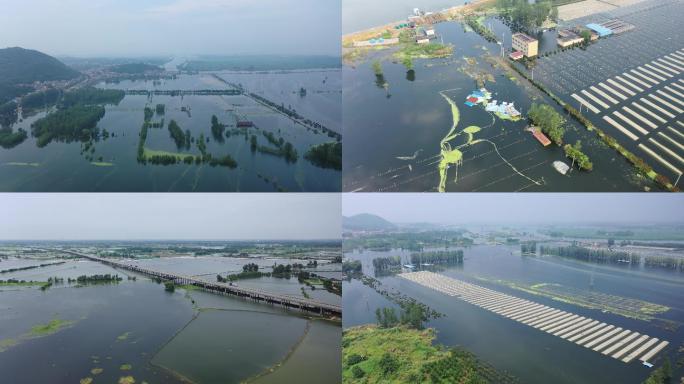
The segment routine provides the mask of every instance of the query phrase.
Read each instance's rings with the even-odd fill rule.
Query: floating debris
[[[469,95],[467,96],[465,104],[470,107],[480,104],[486,105],[492,97],[492,94],[484,88],[480,88],[482,89],[474,91]]]
[[[493,112],[496,116],[503,120],[519,121],[522,117],[520,112],[516,109],[513,102],[502,102],[498,105],[496,99],[485,106],[485,110],[489,112]]]
[[[418,149],[420,150],[415,151],[413,155],[411,156],[400,156],[396,157],[397,159],[402,160],[415,160],[420,152],[422,152],[422,149]]]
[[[561,161],[554,161],[553,164],[553,166],[556,170],[557,171],[563,175],[566,175],[570,169],[570,167],[565,163]]]

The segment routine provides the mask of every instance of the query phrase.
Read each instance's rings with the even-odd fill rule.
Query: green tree
[[[550,137],[552,141],[558,145],[562,145],[565,131],[564,125],[566,121],[563,116],[558,113],[551,106],[544,104],[539,104],[533,103],[528,113],[529,117],[534,124],[541,128],[542,132],[546,133]]]
[[[250,147],[252,152],[255,152],[257,148],[257,139],[255,135],[251,135],[250,142]]]
[[[175,284],[172,282],[165,282],[165,291],[170,292],[174,292],[175,290]]]
[[[576,161],[580,169],[584,169],[590,172],[593,168],[593,164],[590,160],[588,156],[581,151],[581,143],[582,142],[578,141],[573,145],[568,144],[564,146],[564,150],[567,157],[571,158],[573,161],[573,165]]]

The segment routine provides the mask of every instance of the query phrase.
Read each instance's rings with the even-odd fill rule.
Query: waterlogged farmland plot
[[[571,106],[579,110],[590,122],[610,136],[606,141],[610,146],[619,150],[621,146],[633,153],[627,157],[642,173],[661,180],[661,184],[667,184],[667,178],[676,185],[684,169],[684,120],[681,116],[684,111],[684,41],[680,33],[680,20],[672,15],[680,15],[684,10],[681,1],[645,1],[635,5],[602,14],[593,15],[571,21],[577,25],[617,18],[636,27],[626,32],[598,40],[585,50],[575,49],[538,59],[533,71],[535,79]]]
[[[15,147],[0,150],[0,171],[4,176],[0,189],[15,191],[27,190],[36,191],[334,191],[340,188],[340,170],[331,154],[340,149],[339,117],[340,73],[336,70],[248,73],[205,73],[193,75],[180,75],[154,80],[125,80],[114,83],[98,83],[99,88],[123,90],[126,94],[121,102],[104,105],[104,115],[97,123],[97,133],[89,141],[54,142],[38,147],[38,140],[30,137]],[[12,128],[31,132],[31,125],[48,114],[39,112],[18,122]]]

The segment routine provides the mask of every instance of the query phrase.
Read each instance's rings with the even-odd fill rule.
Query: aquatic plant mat
[[[483,287],[430,272],[422,271],[397,275],[418,284],[457,298],[499,315],[540,330],[626,363],[630,362],[637,358],[643,362],[648,362],[667,346],[669,342],[635,332],[589,318],[502,293]]]
[[[24,341],[36,338],[48,336],[68,328],[74,325],[76,321],[64,320],[55,318],[44,324],[38,324],[32,327],[28,333],[22,335],[15,339],[6,339],[0,340],[0,353],[5,351],[19,344]]]
[[[591,309],[595,309],[619,315],[624,317],[648,321],[655,319],[655,315],[667,312],[671,308],[666,306],[636,299],[569,287],[558,284],[547,283],[529,284],[497,279],[492,279],[476,276],[475,279],[494,283],[535,295],[543,296],[558,301]]]

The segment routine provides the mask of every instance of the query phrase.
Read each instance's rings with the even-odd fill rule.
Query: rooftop
[[[597,32],[601,37],[606,36],[612,34],[612,30],[601,25],[595,23],[591,23],[586,25],[586,27]]]
[[[516,33],[512,35],[513,40],[514,39],[518,39],[524,41],[528,43],[536,42],[538,40],[534,38],[523,33]]]

